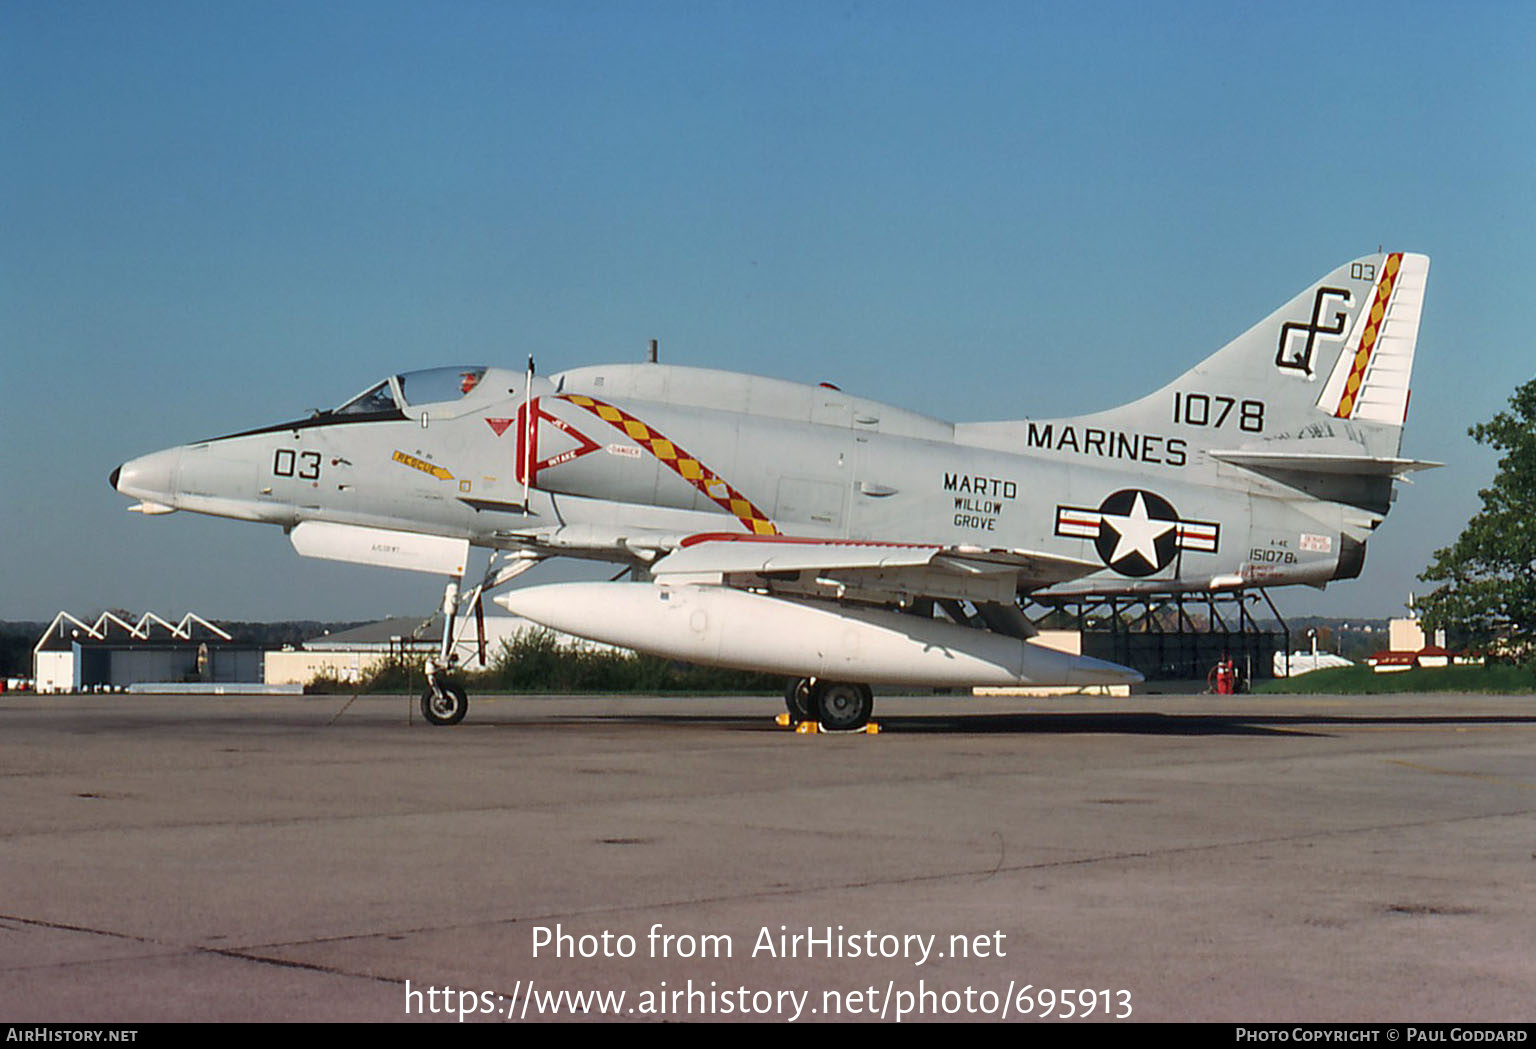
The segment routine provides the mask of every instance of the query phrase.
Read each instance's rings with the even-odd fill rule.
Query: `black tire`
[[[811,700],[812,683],[809,678],[790,679],[786,687],[785,694],[786,709],[793,720],[799,722],[813,720],[814,716]]]
[[[420,701],[421,712],[425,720],[434,725],[444,726],[457,724],[465,717],[468,707],[468,699],[463,687],[453,682],[445,682],[442,686],[442,696],[429,684]]]
[[[823,728],[832,731],[855,731],[863,728],[869,722],[873,708],[873,695],[868,685],[829,681],[816,683],[811,692],[816,718]]]

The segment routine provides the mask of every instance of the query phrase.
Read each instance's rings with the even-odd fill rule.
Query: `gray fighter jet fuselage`
[[[504,552],[496,585],[540,558],[566,555],[628,564],[649,582],[547,586],[513,591],[499,600],[530,618],[577,634],[699,662],[772,670],[805,679],[824,721],[863,724],[870,682],[945,683],[1130,680],[1133,673],[1092,659],[1042,654],[1015,603],[1018,596],[1212,591],[1349,579],[1361,572],[1366,540],[1389,511],[1395,478],[1431,464],[1398,458],[1428,259],[1394,252],[1365,257],[1339,268],[1175,382],[1129,405],[1089,416],[955,424],[819,386],[733,373],[647,363],[580,367],[549,376],[473,365],[393,375],[331,412],[149,454],[121,465],[111,482],[149,514],[179,509],[283,526],[303,554],[462,576],[471,545]],[[971,602],[987,629],[932,619],[933,603]]]

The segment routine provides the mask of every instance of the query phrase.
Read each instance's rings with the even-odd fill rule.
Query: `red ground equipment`
[[[1238,690],[1238,677],[1235,665],[1229,657],[1215,665],[1209,676],[1209,683],[1212,691],[1217,694],[1224,695],[1235,694]]]

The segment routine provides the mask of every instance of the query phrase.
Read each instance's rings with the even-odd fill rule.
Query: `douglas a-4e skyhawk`
[[[1366,540],[1389,511],[1395,479],[1431,464],[1398,457],[1429,259],[1388,252],[1345,263],[1174,382],[1126,406],[1080,417],[955,424],[811,384],[652,363],[581,367],[547,376],[473,365],[391,375],[332,411],[134,458],[112,473],[111,484],[149,514],[179,509],[283,526],[299,554],[447,575],[446,611],[455,612],[471,545],[497,551],[469,603],[544,558],[571,555],[630,567],[630,581],[553,584],[512,590],[495,599],[515,613],[564,632],[685,661],[786,674],[792,711],[837,729],[863,726],[872,711],[871,685],[1093,684],[1139,681],[1134,670],[1036,645],[1018,597],[1211,591],[1348,579],[1362,571]],[[468,701],[441,663],[431,669],[422,711],[435,724],[459,721]],[[445,661],[453,614],[445,616]]]

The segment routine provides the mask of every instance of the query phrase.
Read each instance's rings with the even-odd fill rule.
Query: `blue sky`
[[[129,516],[105,477],[125,457],[337,403],[390,372],[464,361],[518,365],[531,351],[543,370],[640,356],[655,336],[666,360],[819,382],[960,421],[1076,413],[1125,402],[1175,377],[1334,266],[1382,245],[1433,257],[1404,454],[1450,463],[1404,489],[1357,582],[1275,595],[1287,614],[1394,615],[1433,549],[1455,538],[1495,465],[1465,434],[1532,376],[1536,6],[1522,4],[458,3],[0,3],[0,441],[1,619],[115,607],[226,618],[362,618],[432,610],[441,591],[431,578],[300,560],[279,531],[184,515]]]

